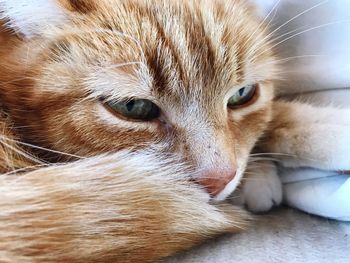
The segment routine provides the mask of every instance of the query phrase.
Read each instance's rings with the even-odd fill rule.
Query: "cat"
[[[67,155],[85,157],[123,149],[136,150],[157,146],[169,153],[175,153],[197,170],[195,181],[202,185],[217,199],[222,200],[234,190],[243,174],[250,152],[270,121],[273,92],[273,82],[277,72],[273,53],[269,46],[266,29],[260,22],[253,8],[244,1],[233,1],[229,3],[221,1],[191,1],[183,6],[177,1],[148,3],[141,1],[86,1],[36,2],[34,7],[23,2],[1,1],[9,26],[23,35],[25,40],[17,39],[11,44],[2,59],[5,63],[1,76],[2,85],[1,100],[15,127],[20,127],[21,141],[53,150],[49,152],[35,151],[39,158],[53,162],[70,160]],[[68,153],[66,155],[53,155],[52,151]]]
[[[274,106],[274,82],[279,72],[278,64],[270,43],[268,31],[252,5],[242,0],[194,0],[188,1],[98,0],[0,0],[3,25],[8,31],[2,33],[0,83],[1,121],[2,131],[1,135],[0,232],[0,262],[151,262],[170,255],[220,233],[240,231],[250,223],[252,217],[240,208],[221,203],[238,187],[248,164],[250,153],[260,139],[267,141],[275,139],[266,133],[270,125],[277,127]],[[264,168],[250,166],[242,185],[244,202],[250,210],[257,212],[266,211],[282,201],[281,185],[275,166],[268,162]],[[274,151],[261,145],[262,151]],[[281,102],[283,108],[291,104]]]

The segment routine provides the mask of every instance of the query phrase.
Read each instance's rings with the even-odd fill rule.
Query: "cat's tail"
[[[210,204],[208,195],[193,183],[189,182],[185,169],[171,160],[163,160],[154,154],[121,152],[116,154],[90,158],[63,165],[55,165],[22,174],[4,174],[0,176],[0,262],[46,262],[151,262],[192,246],[197,243],[215,235],[229,231],[234,232],[245,227],[249,216],[241,210],[231,206]]]

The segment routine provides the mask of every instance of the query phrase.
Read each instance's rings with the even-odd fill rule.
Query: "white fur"
[[[88,98],[94,99],[99,97],[108,95],[108,99],[124,100],[126,98],[141,98],[145,99],[154,100],[154,96],[152,96],[151,91],[151,82],[148,78],[150,74],[146,72],[143,77],[141,73],[146,71],[143,62],[129,62],[113,65],[108,65],[101,67],[94,67],[90,69],[91,73],[85,78],[84,82],[88,89],[91,94]],[[120,67],[124,67],[126,66],[136,66],[135,73],[138,77],[136,78],[129,74],[122,74],[116,70]]]
[[[266,212],[272,209],[272,208],[281,204],[283,195],[282,192],[282,183],[277,173],[277,169],[274,163],[270,161],[261,161],[251,165],[249,165],[242,183],[242,188],[236,189],[241,180],[242,172],[238,173],[240,176],[235,177],[215,199],[215,201],[225,200],[233,191],[232,195],[230,198],[231,202],[235,205],[245,206],[250,212],[259,213]]]
[[[311,167],[328,170],[350,170],[350,126],[330,125],[321,124],[319,125],[314,125],[306,129],[302,127],[298,127],[291,129],[280,129],[274,133],[280,138],[278,143],[279,145],[273,148],[274,151],[291,154],[293,156],[281,156],[280,160],[285,167]],[[299,145],[299,147],[295,147],[295,145]]]
[[[244,172],[244,169],[238,169],[236,175],[226,186],[214,199],[216,201],[220,201],[224,200],[231,194],[235,191],[237,187],[240,183]]]
[[[277,128],[272,131],[272,141],[267,143],[265,151],[275,153],[283,153],[281,156],[277,156],[283,165],[289,167],[302,167],[304,166],[328,170],[350,170],[350,109],[341,109],[326,107],[315,107],[305,104],[289,103],[289,117],[285,120],[281,119],[282,125],[276,125]],[[276,110],[286,111],[286,108],[282,106],[287,104],[282,104],[275,103]],[[291,124],[283,128],[283,122],[287,120]]]
[[[67,18],[63,10],[59,8],[58,4],[53,0],[0,0],[0,9],[3,13],[2,18],[9,20],[9,26],[25,35],[25,36],[30,37],[34,35],[39,34],[44,31],[46,27],[59,24]]]
[[[248,210],[258,213],[262,212],[266,212],[275,206],[278,206],[282,201],[282,185],[280,179],[277,174],[277,170],[275,165],[271,162],[265,162],[258,166],[250,168],[244,182],[242,191],[242,195],[243,201]]]

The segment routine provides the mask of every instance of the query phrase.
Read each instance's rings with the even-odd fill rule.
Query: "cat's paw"
[[[271,162],[263,162],[260,167],[260,162],[256,167],[252,168],[248,168],[244,181],[243,187],[241,192],[244,204],[249,211],[256,213],[261,213],[266,212],[270,210],[274,207],[280,205],[282,201],[282,184],[280,179],[277,174],[277,169],[275,165]]]

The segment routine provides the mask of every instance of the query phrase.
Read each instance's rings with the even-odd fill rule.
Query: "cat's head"
[[[265,25],[261,24],[252,7],[242,0],[193,0],[189,1],[135,0],[7,0],[0,0],[0,6],[10,26],[21,35],[19,47],[10,52],[6,74],[1,75],[2,86],[1,99],[13,118],[23,137],[27,142],[58,151],[85,156],[127,149],[131,150],[151,147],[165,153],[175,153],[190,164],[197,172],[197,180],[220,199],[226,197],[237,185],[244,171],[250,151],[267,126],[270,118],[273,89],[272,81],[275,77],[275,61],[268,42]]]

